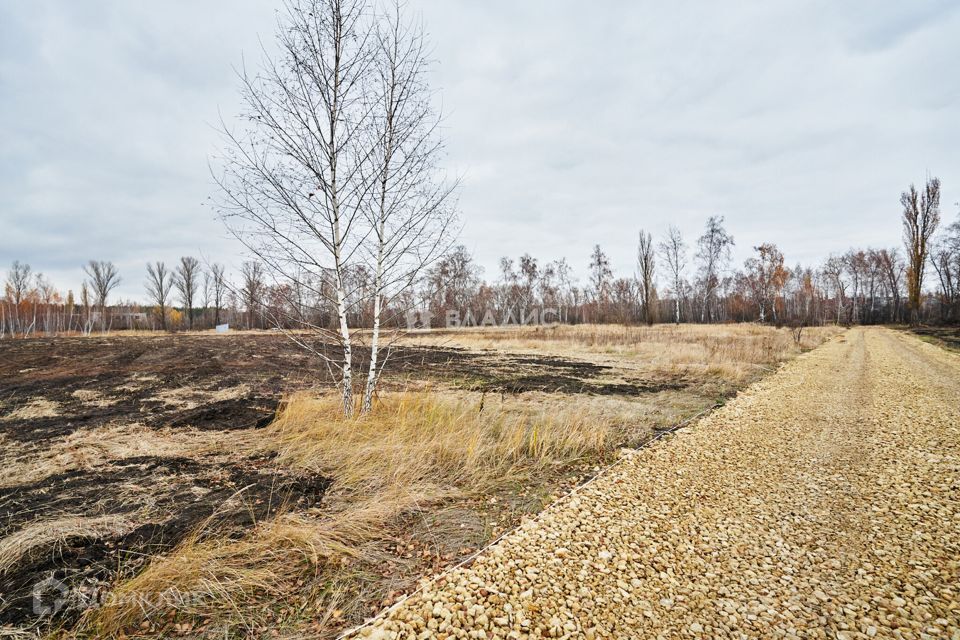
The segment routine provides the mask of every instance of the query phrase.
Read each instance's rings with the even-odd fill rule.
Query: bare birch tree
[[[255,318],[261,306],[265,284],[263,278],[263,268],[260,262],[254,261],[245,261],[241,267],[241,293],[247,312],[247,329],[257,328]]]
[[[161,329],[166,331],[166,306],[170,291],[173,284],[172,280],[173,274],[167,270],[165,263],[161,261],[157,261],[155,265],[148,263],[147,267],[148,277],[146,285],[147,294],[154,305],[158,307]]]
[[[260,73],[241,72],[244,127],[238,131],[223,125],[226,147],[222,160],[224,173],[217,177],[222,192],[217,207],[228,227],[269,270],[274,280],[288,284],[299,280],[314,288],[316,296],[334,307],[339,327],[331,332],[300,317],[302,324],[338,344],[341,354],[338,359],[291,333],[291,338],[323,359],[338,378],[344,415],[353,414],[353,341],[348,321],[349,293],[346,289],[345,274],[364,232],[359,228],[372,186],[363,171],[369,167],[369,149],[363,149],[373,104],[368,95],[373,56],[370,8],[365,0],[288,0],[281,15],[278,38],[281,52],[276,60],[266,56]],[[332,280],[332,291],[315,284]]]
[[[731,249],[734,245],[734,239],[726,230],[723,225],[723,216],[711,216],[707,222],[705,232],[698,240],[699,282],[702,292],[701,322],[712,322],[713,301],[720,283],[720,277],[731,259]]]
[[[767,310],[771,311],[776,322],[776,299],[778,294],[783,288],[789,275],[782,252],[773,243],[766,243],[753,248],[757,255],[746,260],[745,264],[746,272],[745,277],[750,293],[758,307],[760,324],[765,323]]]
[[[93,293],[96,305],[99,309],[99,315],[101,331],[106,331],[107,325],[106,321],[107,315],[107,300],[110,292],[120,284],[121,279],[115,265],[111,262],[90,260],[83,268],[88,278],[89,286]]]
[[[280,327],[296,325],[322,337],[319,343],[291,330],[287,336],[322,359],[340,387],[343,414],[353,415],[354,349],[362,337],[350,323],[373,309],[374,355],[379,351],[383,308],[443,249],[449,222],[449,186],[435,176],[439,148],[425,80],[426,60],[422,32],[405,24],[396,5],[392,12],[382,12],[364,0],[287,0],[280,24],[278,59],[267,58],[259,74],[241,73],[244,127],[235,131],[224,125],[225,147],[218,210],[229,228],[263,264],[280,292],[288,292],[292,299],[275,308],[286,317],[272,319]],[[373,355],[361,410],[367,410],[383,363]],[[320,322],[331,309],[337,325],[332,330]],[[331,341],[339,348],[332,352],[325,347]]]
[[[901,194],[901,203],[903,207],[903,238],[906,250],[908,263],[906,275],[911,324],[916,324],[919,320],[925,268],[930,251],[930,241],[940,221],[940,181],[936,177],[927,180],[923,193],[919,193],[912,183],[909,190]]]
[[[428,68],[425,39],[420,25],[404,22],[399,5],[395,5],[378,20],[374,33],[373,80],[370,90],[377,100],[370,124],[370,164],[374,187],[366,210],[372,243],[369,259],[373,264],[371,353],[361,412],[369,412],[382,366],[378,369],[382,312],[393,296],[412,287],[425,268],[437,259],[449,246],[454,218],[450,204],[453,187],[438,174],[437,159],[442,147],[437,132],[439,122],[431,108],[429,87],[425,76]]]
[[[654,282],[655,272],[655,253],[651,234],[642,230],[639,234],[637,261],[637,276],[641,304],[644,322],[649,325],[654,324],[653,307],[656,295]]]
[[[676,226],[670,226],[667,236],[659,245],[660,253],[667,265],[671,279],[671,287],[674,298],[674,323],[679,324],[681,317],[681,300],[684,288],[683,277],[687,259],[686,252],[687,248],[680,231]]]
[[[21,329],[20,320],[21,305],[30,287],[30,283],[32,276],[32,271],[29,264],[14,261],[8,273],[5,285],[5,291],[12,304],[11,317],[11,335],[15,335],[17,331]]]

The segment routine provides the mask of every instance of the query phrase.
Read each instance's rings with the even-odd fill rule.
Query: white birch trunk
[[[374,305],[374,311],[371,344],[371,351],[369,367],[361,412],[364,414],[369,413],[372,408],[372,401],[378,378],[378,370],[377,372],[379,341],[381,308],[382,304],[382,297],[379,291],[375,294]],[[379,264],[378,266],[378,281],[379,279]]]

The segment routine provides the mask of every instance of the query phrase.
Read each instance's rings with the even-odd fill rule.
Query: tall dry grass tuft
[[[630,417],[625,414],[600,419],[596,411],[586,410],[585,404],[569,398],[562,406],[509,405],[484,396],[430,391],[385,394],[371,415],[348,419],[341,416],[337,398],[303,393],[292,396],[266,434],[269,447],[279,452],[279,462],[330,475],[341,485],[367,494],[391,486],[413,486],[424,483],[480,489],[517,480],[541,468],[567,464],[602,455],[617,443],[618,427]]]

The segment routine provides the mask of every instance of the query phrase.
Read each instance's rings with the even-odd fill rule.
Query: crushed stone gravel
[[[788,364],[693,426],[654,446],[637,451],[593,483],[530,520],[463,569],[422,582],[420,591],[349,637],[380,639],[471,638],[822,638],[839,639],[884,638],[960,640],[960,356],[883,327],[852,330]]]

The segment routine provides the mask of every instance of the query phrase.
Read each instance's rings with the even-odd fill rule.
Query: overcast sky
[[[771,240],[782,247],[790,264],[813,262],[853,245],[888,246],[900,244],[899,191],[931,174],[944,180],[943,217],[955,218],[960,185],[960,4],[953,0],[896,2],[697,2],[466,0],[411,0],[409,8],[421,14],[436,52],[433,85],[442,99],[449,169],[464,177],[459,206],[464,222],[462,240],[494,279],[499,256],[529,252],[545,261],[565,256],[583,276],[592,245],[600,243],[621,275],[633,273],[637,232],[643,227],[658,235],[676,223],[692,244],[708,215],[723,215],[737,243],[736,260],[741,263],[755,244]],[[145,262],[193,254],[236,265],[239,251],[203,203],[214,190],[206,163],[215,150],[218,110],[228,117],[239,112],[234,66],[260,60],[260,39],[272,47],[276,3],[269,0],[168,0],[162,3],[127,0],[0,0],[0,267],[16,259],[29,262],[64,288],[79,286],[81,264],[91,258],[113,260],[124,278],[121,296],[142,298]]]

